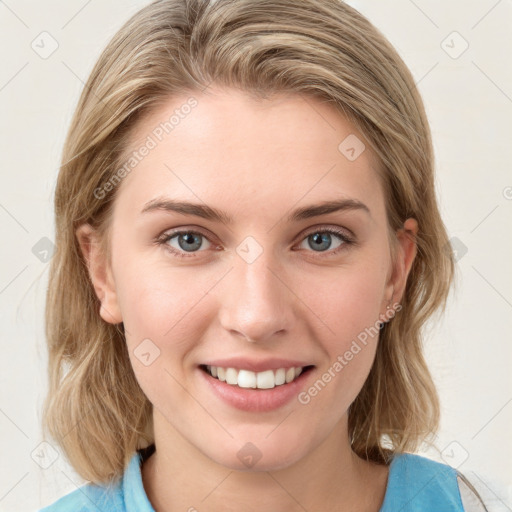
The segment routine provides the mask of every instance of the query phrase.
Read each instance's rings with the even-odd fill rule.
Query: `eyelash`
[[[318,228],[307,233],[304,236],[301,240],[301,242],[313,234],[318,234],[329,233],[338,236],[343,242],[340,246],[333,250],[320,252],[319,254],[325,253],[331,256],[338,254],[339,252],[348,248],[348,246],[355,245],[356,243],[354,239],[348,236],[345,232],[335,228],[327,227],[325,228]],[[190,230],[180,230],[164,234],[155,241],[159,245],[165,245],[167,250],[175,256],[184,258],[195,257],[194,253],[187,253],[179,251],[167,245],[167,242],[178,235],[187,234],[199,235],[205,238],[212,243],[204,233],[192,229]]]

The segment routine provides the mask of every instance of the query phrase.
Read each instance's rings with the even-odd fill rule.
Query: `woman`
[[[66,142],[55,196],[57,253],[53,257],[47,301],[50,388],[43,415],[46,432],[61,446],[75,470],[90,483],[43,510],[259,510],[262,505],[273,510],[456,511],[485,509],[467,480],[452,468],[412,453],[438,429],[439,399],[421,351],[421,326],[444,305],[453,279],[454,264],[435,196],[431,135],[422,102],[407,67],[384,37],[357,11],[338,0],[233,0],[158,0],[135,14],[109,43],[92,72],[80,100]]]

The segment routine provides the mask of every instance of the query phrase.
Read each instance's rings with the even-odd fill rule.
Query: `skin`
[[[274,411],[256,413],[241,411],[218,399],[205,384],[197,366],[210,358],[242,356],[259,360],[268,357],[295,358],[316,365],[304,386],[305,391],[346,352],[357,335],[384,316],[387,304],[399,303],[416,250],[417,222],[408,218],[397,234],[399,251],[394,265],[391,259],[384,199],[369,146],[355,161],[349,161],[337,147],[351,133],[364,142],[364,136],[333,108],[317,99],[285,94],[258,102],[239,91],[209,87],[207,94],[194,94],[199,104],[124,178],[117,191],[112,221],[110,265],[98,250],[96,235],[87,224],[76,230],[101,307],[100,315],[107,322],[124,322],[127,346],[135,376],[153,406],[156,452],[141,468],[145,490],[156,511],[200,510],[219,511],[264,509],[285,511],[322,510],[378,511],[384,498],[389,468],[364,461],[351,451],[347,432],[347,410],[365,382],[375,356],[376,336],[306,405],[295,399]],[[161,196],[201,203],[223,210],[234,218],[231,225],[194,216],[162,211],[140,214],[146,202]],[[291,223],[285,219],[294,208],[342,198],[355,198],[371,210],[345,210]],[[174,97],[137,125],[131,142],[134,150],[189,97]],[[154,240],[175,228],[202,230],[201,246],[183,258],[170,254],[169,245],[180,251],[178,237],[160,246]],[[335,235],[319,250],[309,236],[329,226],[352,231],[357,242],[333,253],[343,242]],[[235,250],[247,236],[252,236],[264,251],[250,265]],[[142,340],[150,338],[161,354],[147,367],[133,353]],[[249,469],[236,454],[249,441],[261,452],[261,459]]]

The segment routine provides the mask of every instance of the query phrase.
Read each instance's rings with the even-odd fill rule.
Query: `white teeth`
[[[275,375],[275,384],[277,385],[281,385],[285,383],[286,382],[285,377],[286,372],[284,368],[279,368],[281,369],[276,370]]]
[[[238,371],[233,368],[227,368],[225,373],[226,379],[226,383],[233,385],[237,385],[238,375]]]
[[[226,368],[211,366],[205,366],[208,373],[219,380],[231,385],[235,385],[242,388],[265,389],[269,389],[291,382],[302,373],[302,367],[280,368],[276,370],[268,370],[260,372],[254,372],[244,369],[238,370],[234,368]]]
[[[256,373],[257,381],[257,388],[262,389],[270,389],[275,387],[275,378],[274,371],[270,370],[265,371]]]
[[[239,387],[248,388],[256,388],[257,381],[255,373],[250,371],[244,370],[240,370],[238,373],[238,378],[237,383]]]

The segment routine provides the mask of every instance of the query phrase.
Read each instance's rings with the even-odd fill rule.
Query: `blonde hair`
[[[118,32],[100,56],[82,92],[66,139],[55,195],[56,251],[51,262],[46,310],[46,332],[49,354],[49,390],[43,410],[43,431],[59,443],[75,470],[85,479],[96,483],[113,481],[120,477],[134,451],[153,443],[152,406],[138,384],[130,364],[122,325],[110,325],[99,316],[100,303],[95,293],[74,231],[85,222],[91,224],[102,236],[104,250],[108,253],[108,227],[117,188],[113,187],[98,201],[95,191],[113,178],[129,148],[129,137],[139,120],[171,97],[202,90],[211,83],[236,88],[261,99],[278,92],[310,95],[329,103],[358,127],[375,154],[385,195],[390,236],[403,226],[404,220],[412,216],[418,221],[417,252],[402,299],[402,309],[380,332],[376,357],[367,380],[349,410],[349,434],[354,452],[366,459],[385,464],[395,452],[414,451],[439,425],[439,400],[422,353],[422,327],[435,311],[445,307],[454,272],[454,261],[435,197],[434,162],[430,131],[423,104],[410,71],[384,36],[362,14],[339,0],[157,0],[137,12]]]

